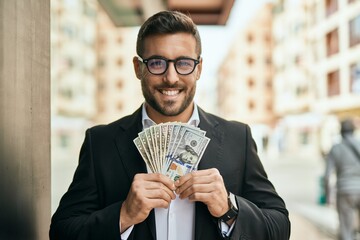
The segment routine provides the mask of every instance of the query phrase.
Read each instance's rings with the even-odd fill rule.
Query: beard
[[[176,106],[178,105],[178,101],[169,100],[162,103],[156,100],[156,97],[151,92],[147,84],[146,85],[146,80],[144,78],[141,80],[142,92],[144,97],[147,104],[148,104],[155,110],[159,113],[165,116],[176,116],[182,113],[192,102],[193,101],[196,89],[196,84],[194,84],[191,88],[187,87],[181,87],[181,91],[186,92],[186,94],[185,98],[180,104],[180,106]],[[157,88],[178,88],[179,84],[170,85],[166,84],[162,84],[161,86],[157,86]]]

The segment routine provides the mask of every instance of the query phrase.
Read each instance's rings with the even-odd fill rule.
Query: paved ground
[[[290,218],[292,226],[291,240],[335,240],[335,238],[314,225],[313,223],[298,214],[290,213]]]
[[[333,207],[319,205],[318,202],[320,188],[319,183],[319,179],[323,171],[323,161],[317,157],[308,156],[304,156],[300,154],[293,154],[295,155],[282,156],[272,159],[262,158],[263,163],[270,179],[278,192],[284,198],[290,213],[290,219],[292,223],[292,229],[291,240],[336,240],[337,220],[336,212]]]

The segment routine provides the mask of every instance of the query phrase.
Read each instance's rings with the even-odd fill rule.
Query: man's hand
[[[227,196],[227,192],[222,177],[217,169],[213,168],[212,169],[202,170],[192,172],[185,175],[175,182],[176,189],[176,193],[179,194],[181,199],[187,198],[191,201],[198,201],[202,202],[207,205],[209,212],[215,217],[220,217],[226,213],[229,209],[228,201]]]
[[[136,174],[134,178],[129,192],[126,199],[121,206],[120,217],[121,233],[131,226],[141,222],[145,220],[148,216],[151,210],[155,208],[168,208],[171,201],[176,198],[174,193],[175,189],[174,182],[168,177],[162,174],[156,173],[152,173],[148,174]]]

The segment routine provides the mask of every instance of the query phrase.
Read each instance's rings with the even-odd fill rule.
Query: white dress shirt
[[[156,240],[190,240],[194,239],[195,227],[195,203],[191,202],[187,199],[181,199],[176,195],[176,199],[171,202],[168,209],[160,208],[155,208],[156,236]],[[145,104],[142,104],[142,121],[143,129],[147,128],[156,124],[155,122],[150,119],[146,111]],[[197,105],[194,103],[194,110],[191,117],[187,123],[194,126],[198,126],[200,122]],[[234,225],[234,223],[229,230],[229,228],[226,223],[220,222],[219,226],[223,234],[224,235],[229,236]],[[125,232],[121,234],[121,239],[126,240],[132,232],[133,226],[132,226],[125,231]]]

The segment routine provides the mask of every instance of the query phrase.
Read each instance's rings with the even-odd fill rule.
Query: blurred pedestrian
[[[326,159],[326,166],[325,177],[327,201],[329,202],[330,176],[334,170],[336,173],[336,203],[339,219],[339,240],[355,240],[356,228],[355,223],[360,221],[355,221],[357,216],[359,219],[360,203],[360,143],[353,135],[355,128],[352,119],[348,119],[341,122],[341,135],[342,139],[340,143],[335,144],[331,149]]]

